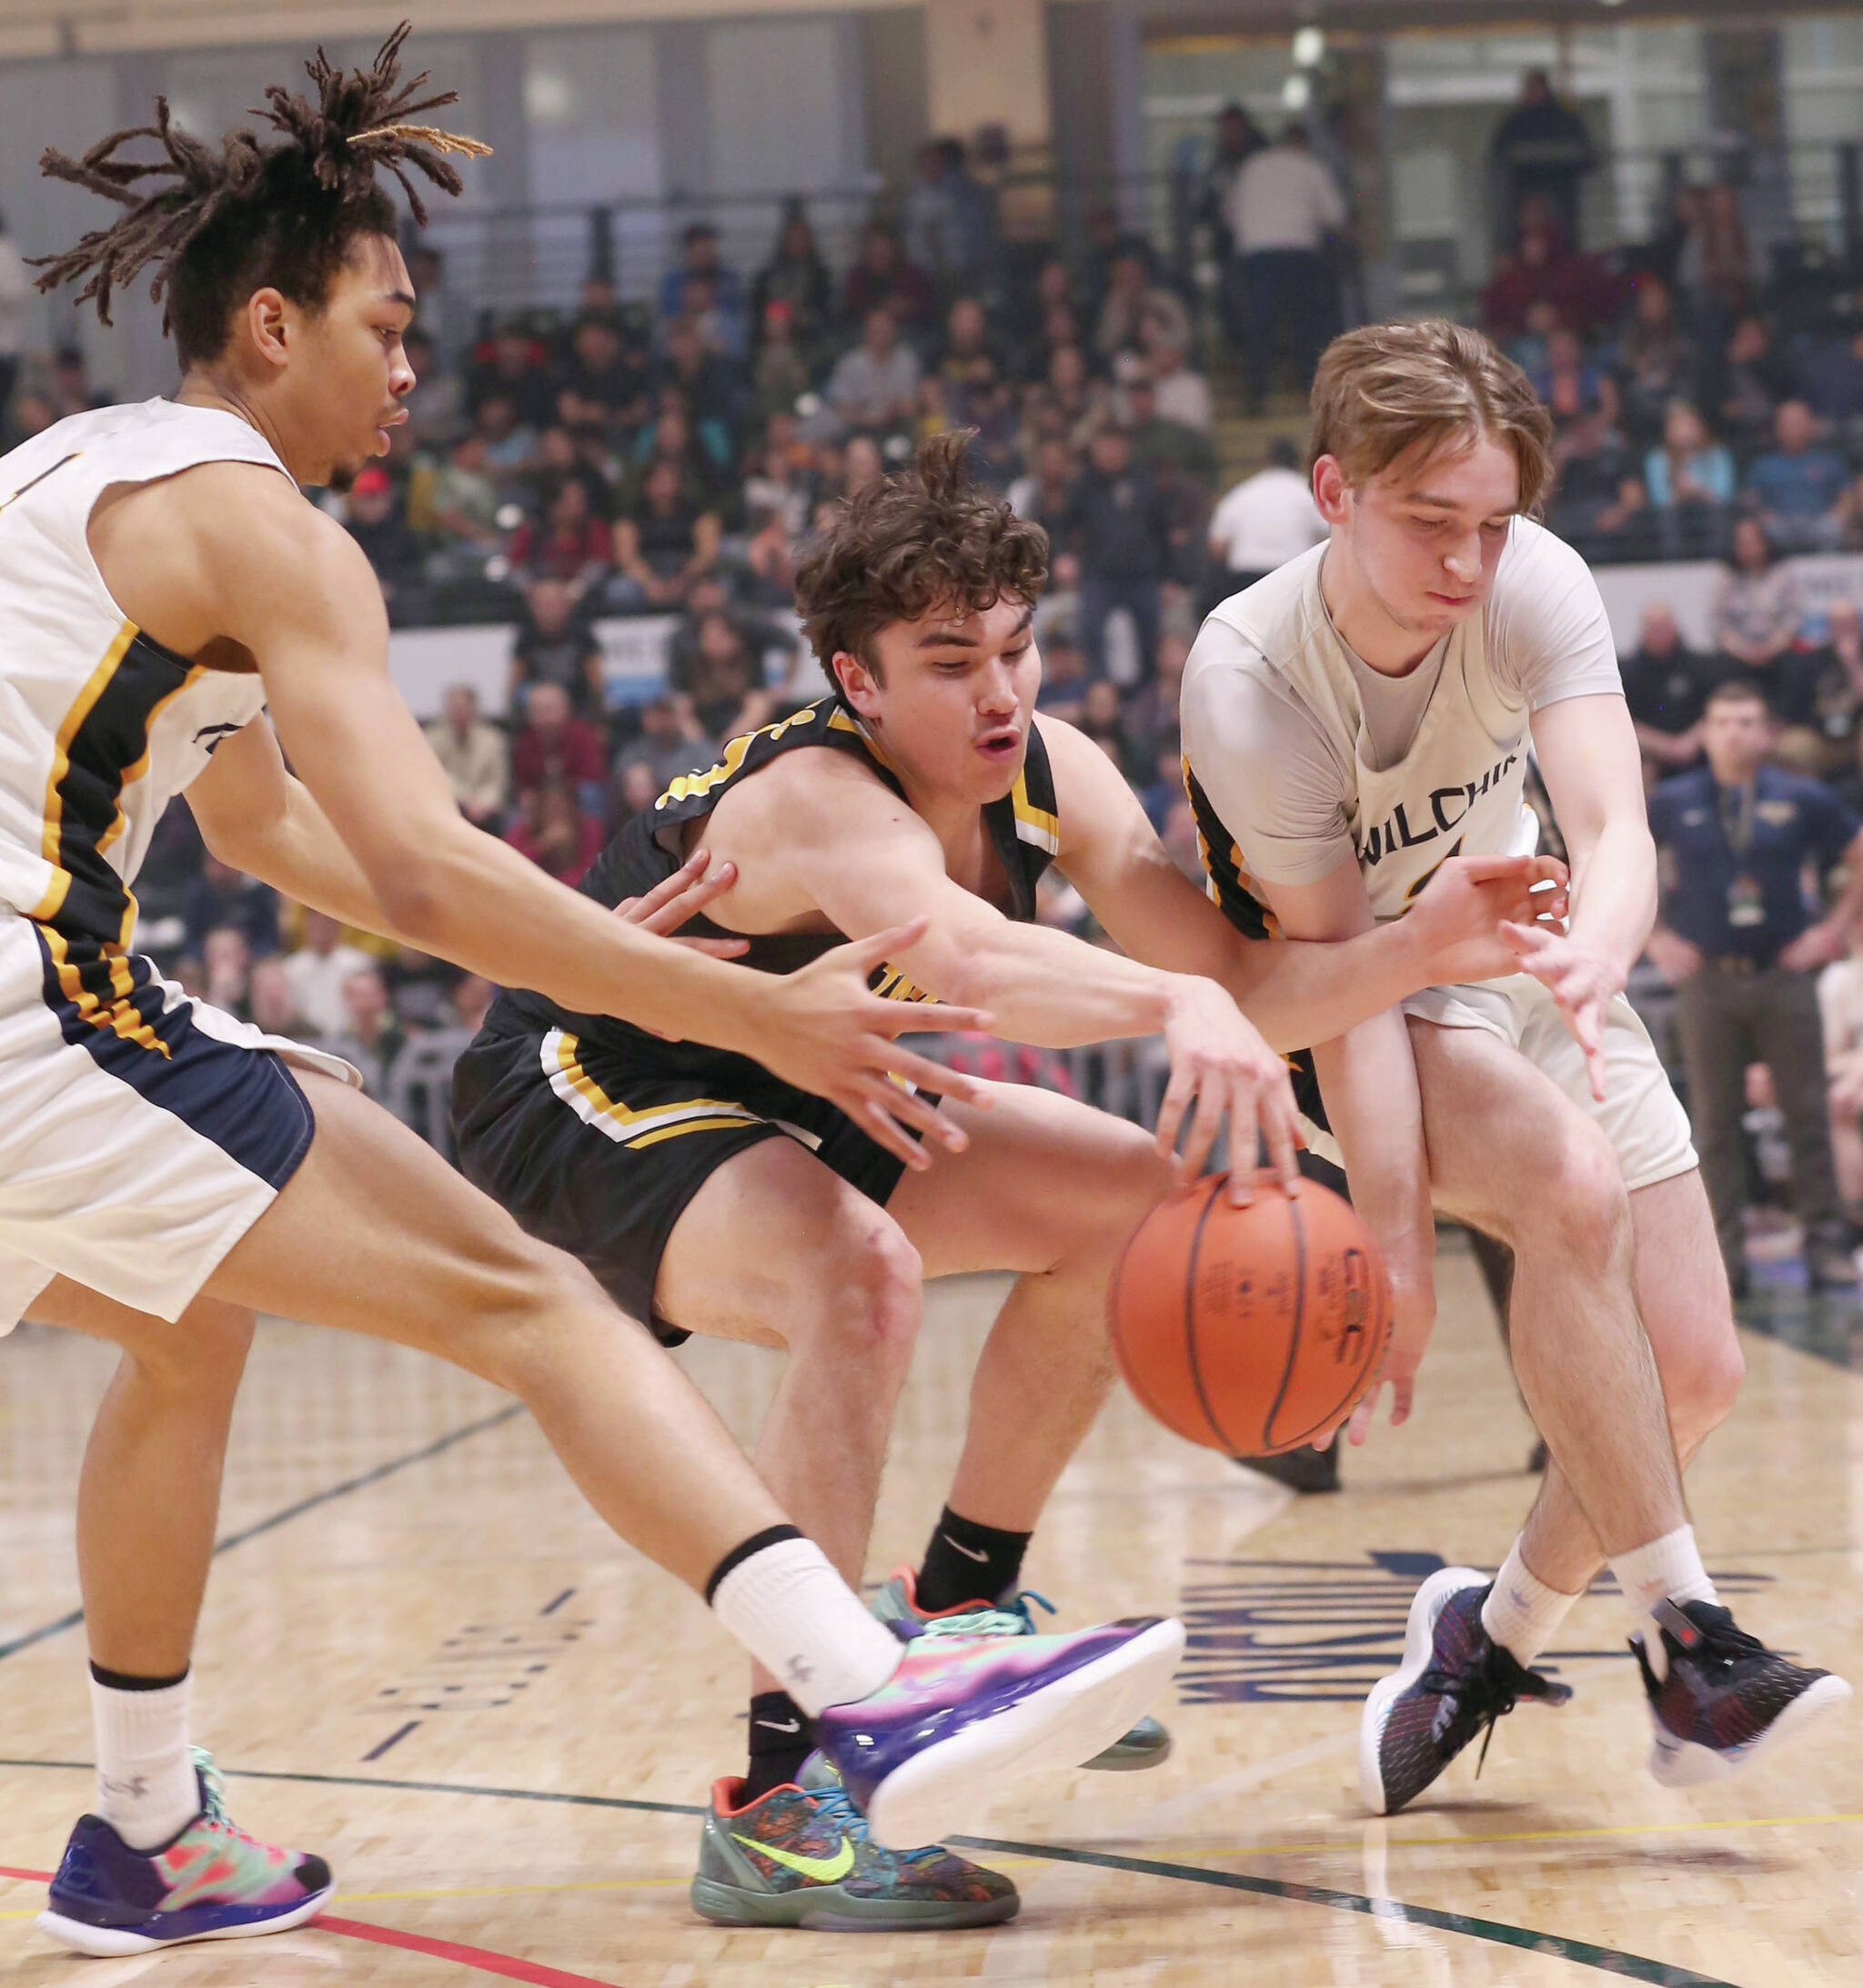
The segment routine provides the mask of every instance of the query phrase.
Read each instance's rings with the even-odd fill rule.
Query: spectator
[[[1160,402],[1158,390],[1146,362],[1135,359],[1124,389],[1125,419],[1134,462],[1151,470],[1162,486],[1181,488],[1201,520],[1219,465],[1209,432],[1165,414]]]
[[[1511,339],[1527,328],[1538,309],[1549,308],[1562,324],[1583,337],[1593,336],[1616,317],[1618,303],[1617,284],[1598,258],[1580,253],[1543,201],[1530,198],[1523,207],[1516,247],[1495,258],[1492,277],[1482,296],[1482,318],[1497,338]]]
[[[1848,429],[1863,422],[1863,328],[1844,339],[1825,341],[1806,362],[1803,372],[1803,397],[1819,419]]]
[[[684,486],[675,462],[664,458],[652,463],[642,479],[639,498],[625,510],[615,527],[615,556],[619,572],[613,590],[616,603],[625,611],[664,611],[682,606],[696,579],[713,570],[718,556],[722,527],[716,511],[702,505]]]
[[[456,977],[448,994],[449,1023],[452,1027],[468,1035],[477,1034],[483,1026],[489,1008],[498,992],[491,983],[480,975],[466,973]]]
[[[1697,349],[1677,323],[1671,290],[1652,274],[1634,278],[1630,314],[1617,341],[1617,381],[1625,422],[1634,442],[1646,447],[1655,445],[1669,406],[1677,399],[1692,400],[1697,391]]]
[[[1526,199],[1545,200],[1568,240],[1577,239],[1581,181],[1597,165],[1597,153],[1582,117],[1557,100],[1546,71],[1536,67],[1523,75],[1518,102],[1502,121],[1490,142],[1490,156],[1500,184],[1505,213],[1517,217]]]
[[[603,845],[599,823],[579,805],[576,796],[567,785],[551,783],[533,789],[522,796],[519,818],[506,833],[507,842],[562,884],[576,885]]]
[[[784,322],[798,348],[806,354],[818,351],[826,337],[833,308],[831,277],[819,249],[811,226],[799,202],[785,207],[773,255],[755,277],[751,290],[750,317],[760,343],[767,334],[769,308],[775,303],[784,307]]]
[[[518,578],[526,584],[540,579],[559,581],[567,588],[573,600],[578,600],[607,572],[614,535],[606,521],[592,513],[587,485],[578,474],[562,476],[545,490],[540,524],[527,520],[513,535],[509,555]]]
[[[734,441],[740,413],[739,367],[710,348],[702,338],[698,322],[688,317],[666,326],[657,384],[660,390],[678,388],[694,428],[702,439],[715,429],[714,456],[719,469],[728,469],[735,453]]]
[[[508,806],[509,787],[509,752],[504,732],[480,717],[477,693],[470,684],[452,684],[446,692],[442,718],[424,727],[428,741],[447,774],[453,796],[464,815],[477,826],[496,832]]]
[[[1774,418],[1775,449],[1757,458],[1747,469],[1745,489],[1770,539],[1787,551],[1832,550],[1840,542],[1850,512],[1849,473],[1840,455],[1816,446],[1817,420],[1806,402],[1794,398],[1778,407]]]
[[[499,503],[498,489],[488,470],[485,437],[475,430],[455,441],[443,464],[424,463],[411,474],[406,506],[409,526],[421,536],[489,554],[502,547],[503,536],[496,524]]]
[[[713,738],[726,739],[765,724],[773,713],[773,699],[764,684],[762,661],[731,616],[720,608],[700,615],[690,645],[676,651],[669,674],[672,690],[684,698],[700,731]]]
[[[1252,410],[1258,409],[1268,387],[1277,344],[1284,333],[1297,389],[1304,394],[1321,350],[1336,328],[1337,308],[1324,250],[1326,237],[1345,223],[1345,206],[1331,173],[1312,153],[1304,125],[1290,124],[1276,143],[1254,154],[1237,173],[1229,207],[1230,225],[1237,245],[1244,318],[1247,399]]]
[[[554,399],[545,364],[545,348],[522,318],[513,318],[500,323],[485,354],[476,360],[467,378],[467,401],[476,417],[489,400],[503,399],[511,402],[517,422],[534,430],[548,425],[554,414]]]
[[[1616,430],[1620,408],[1616,387],[1608,373],[1586,361],[1582,342],[1575,332],[1556,324],[1546,335],[1545,361],[1531,376],[1534,389],[1553,417],[1556,437],[1602,414],[1605,428]]]
[[[752,414],[766,419],[779,411],[791,409],[811,386],[814,370],[812,360],[804,351],[796,335],[791,305],[778,298],[765,306],[760,320],[760,334],[750,373]]]
[[[604,701],[603,657],[600,644],[573,593],[559,580],[541,579],[532,582],[524,591],[525,613],[514,639],[510,670],[510,701],[514,709],[523,710],[538,687],[551,684],[560,691],[571,709],[581,715],[600,710]]]
[[[469,425],[461,377],[441,368],[429,335],[418,324],[409,327],[404,338],[404,348],[417,384],[404,400],[411,424],[425,442],[443,447],[457,439]]]
[[[108,405],[114,396],[97,391],[91,381],[86,357],[81,348],[68,344],[59,346],[54,352],[47,390],[57,418],[61,419]]]
[[[1763,318],[1749,313],[1737,320],[1719,361],[1715,394],[1720,427],[1737,451],[1745,451],[1763,446],[1773,432],[1775,409],[1797,390],[1792,366],[1775,350],[1771,331]]]
[[[681,485],[691,497],[710,499],[724,480],[731,466],[731,442],[729,429],[715,418],[694,422],[684,392],[676,386],[667,386],[658,394],[654,419],[637,434],[631,454],[637,489],[655,462],[672,463]]]
[[[1665,416],[1661,445],[1647,451],[1643,479],[1657,521],[1659,549],[1667,559],[1693,559],[1717,556],[1722,548],[1735,490],[1735,470],[1730,454],[1712,439],[1697,410],[1685,399],[1670,401]]]
[[[1808,692],[1808,707],[1803,711],[1802,722],[1813,729],[1818,742],[1805,769],[1821,773],[1848,767],[1863,710],[1863,621],[1857,604],[1845,597],[1832,600],[1825,610],[1825,641],[1804,656],[1802,665]],[[1851,810],[1863,815],[1863,805]]]
[[[1182,681],[1191,647],[1190,640],[1180,632],[1166,632],[1158,642],[1154,674],[1123,699],[1124,720],[1136,767],[1148,770],[1154,782],[1161,754],[1170,757],[1169,777],[1181,792],[1180,705]],[[1161,824],[1169,797],[1164,796],[1153,816],[1154,826]]]
[[[334,1038],[345,1032],[348,1018],[342,990],[351,974],[372,967],[370,954],[343,939],[339,921],[308,907],[303,912],[304,944],[283,958],[280,966],[292,1007],[309,1034],[320,1038]]]
[[[512,783],[519,802],[540,787],[555,783],[573,788],[580,803],[593,812],[599,810],[607,771],[605,745],[599,728],[575,714],[563,687],[551,681],[533,684],[526,702],[525,724],[513,736],[510,756]]]
[[[952,425],[962,424],[969,391],[979,385],[993,389],[999,378],[999,367],[990,341],[988,320],[983,306],[974,296],[959,297],[947,313],[945,347],[935,374],[946,399],[947,412]]]
[[[380,1101],[385,1098],[391,1072],[408,1040],[390,1002],[384,974],[371,961],[347,974],[341,988],[345,1014],[343,1027],[331,1046],[360,1071],[366,1094]]]
[[[1083,733],[1094,742],[1126,780],[1132,774],[1131,744],[1124,722],[1119,688],[1103,676],[1088,681],[1083,693],[1078,725]]]
[[[1718,180],[1706,188],[1702,204],[1699,324],[1704,332],[1712,333],[1731,323],[1748,300],[1753,277],[1753,258],[1734,187]]]
[[[789,610],[793,600],[797,561],[794,538],[780,510],[752,510],[748,516],[742,556],[744,570],[742,587],[747,602],[770,609]]]
[[[1602,406],[1569,425],[1556,436],[1553,454],[1557,471],[1553,516],[1553,528],[1593,559],[1646,557],[1653,550],[1646,495],[1635,463]]]
[[[658,294],[659,318],[663,327],[695,314],[712,313],[720,328],[721,348],[734,358],[742,354],[745,346],[744,303],[740,277],[721,262],[717,230],[709,222],[694,221],[682,231],[680,264],[662,275]]]
[[[785,439],[792,434],[793,419],[786,415],[773,414],[766,425],[763,445],[746,459],[741,493],[747,513],[772,512],[778,515],[790,536],[798,538],[806,528],[811,497],[810,471],[802,465],[811,459],[806,449],[799,456]]]
[[[1737,1296],[1747,1286],[1742,1215],[1747,1184],[1741,1135],[1743,1073],[1756,1060],[1767,1065],[1791,1148],[1795,1202],[1805,1228],[1805,1259],[1814,1288],[1853,1285],[1850,1234],[1834,1177],[1815,970],[1846,952],[1850,924],[1863,905],[1863,823],[1841,809],[1823,786],[1764,764],[1770,740],[1767,711],[1757,692],[1728,683],[1710,694],[1701,729],[1707,767],[1664,782],[1650,799],[1650,824],[1667,864],[1661,921],[1649,944],[1650,957],[1675,985],[1693,1122],[1724,1259]],[[1806,908],[1801,874],[1813,855],[1827,867],[1845,860],[1851,878],[1840,905],[1815,924]]]
[[[1668,603],[1655,600],[1645,607],[1640,620],[1638,647],[1621,661],[1624,691],[1647,772],[1658,778],[1698,765],[1701,754],[1700,724],[1712,679],[1708,659],[1687,648]]]
[[[422,578],[423,554],[418,541],[404,517],[398,494],[385,469],[373,462],[357,474],[346,500],[346,527],[373,567],[393,619],[398,619],[402,596],[418,591]]]
[[[242,1021],[250,1021],[250,975],[253,961],[247,933],[237,925],[222,925],[206,932],[202,948],[202,993],[206,1002]]]
[[[571,430],[586,424],[638,428],[647,417],[650,378],[644,358],[626,343],[619,322],[609,313],[589,310],[579,316],[571,328],[567,358],[558,368],[553,380],[555,418]]]
[[[1137,636],[1141,680],[1151,673],[1160,631],[1161,588],[1171,564],[1170,518],[1162,496],[1149,473],[1131,464],[1129,438],[1123,429],[1109,422],[1093,436],[1087,466],[1078,479],[1062,524],[1080,595],[1080,638],[1093,677],[1106,674],[1105,625],[1113,611],[1123,606],[1132,617]]]
[[[294,1040],[308,1032],[296,1008],[286,975],[284,958],[275,955],[251,963],[247,977],[248,1019],[266,1034]]]
[[[1837,773],[1828,783],[1838,802],[1848,812],[1863,820],[1863,726],[1858,726],[1855,737],[1855,755],[1848,768]]]
[[[185,929],[180,951],[197,960],[204,960],[206,934],[221,926],[236,926],[246,935],[250,957],[260,958],[278,952],[280,944],[277,893],[268,887],[208,854],[205,858],[199,876],[184,894],[179,913]]]
[[[539,447],[538,429],[519,420],[517,403],[508,393],[488,394],[474,413],[474,432],[482,439],[484,466],[491,477],[502,499],[520,498],[537,460]]]
[[[1276,436],[1269,442],[1266,467],[1236,483],[1219,501],[1208,520],[1206,546],[1211,559],[1217,563],[1223,594],[1238,591],[1325,540],[1328,530],[1312,496],[1310,479],[1301,471],[1296,444],[1287,436]]]
[[[1093,351],[1103,361],[1110,361],[1118,351],[1138,344],[1142,314],[1153,293],[1150,250],[1143,239],[1122,238],[1109,262],[1105,291],[1094,318]]]
[[[1146,338],[1147,374],[1155,399],[1156,416],[1207,436],[1213,427],[1213,409],[1210,388],[1204,376],[1187,366],[1184,343],[1174,338],[1155,336]],[[1157,327],[1163,320],[1148,309],[1142,322],[1144,327]]]
[[[32,280],[3,217],[0,217],[0,416],[9,408],[16,384],[21,357],[25,348],[27,311],[33,298]]]
[[[1732,570],[1722,582],[1713,611],[1713,629],[1717,646],[1724,656],[1747,672],[1760,672],[1745,680],[1765,699],[1768,694],[1763,684],[1777,680],[1777,666],[1798,640],[1804,618],[1799,589],[1789,568],[1776,561],[1774,549],[1763,523],[1750,517],[1737,521],[1732,533]]]
[[[1065,440],[1052,437],[1040,441],[1034,451],[1033,469],[1011,483],[1006,499],[1018,517],[1043,526],[1053,541],[1060,536],[1077,469],[1075,456]]]
[[[1082,714],[1085,694],[1091,681],[1086,657],[1065,623],[1056,623],[1040,645],[1042,661],[1042,678],[1036,699],[1037,711],[1067,723],[1077,723]]]
[[[837,360],[826,389],[826,399],[844,428],[855,429],[891,429],[908,426],[913,419],[921,367],[912,348],[899,338],[895,319],[889,309],[878,307],[866,313],[861,342]]]
[[[915,154],[913,173],[899,202],[900,234],[905,255],[941,284],[961,280],[970,270],[969,249],[956,190],[952,184],[944,146],[938,140],[920,144]]]
[[[1194,218],[1207,227],[1218,272],[1217,307],[1225,345],[1237,351],[1243,344],[1244,308],[1240,291],[1237,247],[1229,219],[1229,203],[1236,176],[1248,159],[1269,142],[1244,106],[1232,100],[1218,112],[1214,120],[1213,154],[1203,171],[1196,199]]]
[[[431,339],[440,368],[450,373],[458,372],[472,336],[473,309],[449,285],[446,276],[444,259],[440,252],[417,238],[407,252],[407,265],[418,303],[418,321],[425,334]]]
[[[844,280],[841,303],[843,319],[851,323],[861,322],[876,308],[889,309],[896,323],[913,332],[929,324],[936,309],[936,292],[926,271],[904,258],[895,232],[884,222],[872,222],[863,230],[860,256]]]
[[[624,790],[630,768],[646,767],[650,799],[665,789],[677,775],[705,766],[717,757],[718,741],[705,734],[685,697],[668,692],[650,700],[639,709],[639,731],[615,755],[611,777],[617,792]]]

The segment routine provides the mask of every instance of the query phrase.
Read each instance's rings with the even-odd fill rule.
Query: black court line
[[[1594,1943],[1433,1908],[1259,1876],[1057,1845],[956,1836],[947,1842],[958,1848],[1107,1869],[1306,1904],[1457,1934],[1666,1988],[1739,1988],[1737,1983]],[[708,1810],[695,1805],[565,1792],[378,1778],[227,1768],[221,1771],[229,1779],[464,1795],[688,1817],[702,1817]],[[0,1759],[0,1769],[28,1768],[95,1771],[93,1762]]]
[[[352,1478],[305,1498],[272,1515],[217,1541],[213,1550],[216,1557],[279,1528],[310,1511],[440,1454],[466,1439],[499,1426],[526,1412],[522,1402],[513,1402],[488,1416],[449,1432],[415,1450],[388,1460]],[[85,1618],[81,1608],[0,1645],[0,1661],[79,1624]]]
[[[362,1756],[364,1762],[371,1762],[382,1757],[393,1747],[419,1727],[422,1721],[417,1719],[408,1721]]]

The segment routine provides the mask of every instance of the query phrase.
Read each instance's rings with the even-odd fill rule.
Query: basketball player
[[[1527,752],[1536,755],[1573,866],[1569,930],[1523,932],[1514,974],[1430,988],[1347,1032],[1317,1035],[1303,1089],[1317,1149],[1344,1159],[1354,1199],[1385,1245],[1396,1301],[1393,1422],[1404,1419],[1432,1322],[1432,1203],[1513,1249],[1512,1350],[1518,1380],[1553,1458],[1538,1501],[1495,1582],[1465,1568],[1433,1575],[1413,1602],[1403,1666],[1370,1693],[1360,1738],[1363,1795],[1381,1813],[1415,1800],[1468,1741],[1523,1698],[1562,1703],[1570,1694],[1530,1666],[1606,1559],[1626,1596],[1654,1727],[1653,1772],[1670,1786],[1727,1774],[1849,1692],[1840,1679],[1789,1664],[1736,1627],[1703,1568],[1683,1500],[1678,1468],[1730,1408],[1743,1371],[1722,1265],[1685,1116],[1622,987],[1652,925],[1657,879],[1634,737],[1598,590],[1580,557],[1530,519],[1548,482],[1550,423],[1520,370],[1471,329],[1434,322],[1371,326],[1334,341],[1314,385],[1313,485],[1331,540],[1221,605],[1203,626],[1184,678],[1183,711],[1189,784],[1220,900],[1240,929],[1344,942],[1398,914],[1446,855],[1532,847],[1533,822],[1520,800]]]
[[[135,872],[165,803],[185,787],[212,851],[308,904],[493,977],[530,980],[567,1004],[755,1055],[800,1088],[824,1092],[908,1166],[923,1158],[908,1132],[961,1147],[962,1132],[887,1080],[940,1074],[887,1040],[909,1014],[865,989],[867,972],[920,932],[889,931],[775,984],[611,918],[461,819],[423,737],[391,687],[382,598],[359,550],[297,489],[347,477],[386,446],[413,380],[402,346],[414,303],[378,167],[456,189],[456,140],[410,121],[442,102],[398,76],[398,33],[362,75],[312,64],[309,101],[272,90],[271,143],[241,132],[211,147],[157,120],[46,168],[122,203],[124,217],[52,264],[46,284],[87,272],[96,300],[156,262],[184,374],[177,398],[74,417],[0,460],[0,1325],[24,1311],[119,1343],[126,1356],[92,1434],[80,1496],[79,1555],[94,1677],[99,1807],[75,1829],[41,1924],[92,1954],[274,1931],[313,1915],[331,1893],[325,1861],[260,1843],[236,1829],[186,1738],[187,1663],[209,1556],[227,1423],[255,1310],[282,1312],[428,1348],[517,1393],[614,1529],[690,1585],[808,1708],[882,1839],[917,1842],[1021,1767],[1072,1761],[1122,1733],[1174,1668],[1182,1628],[1138,1621],[1012,1648],[987,1640],[905,1651],[794,1527],[698,1394],[574,1261],[536,1242],[353,1085],[355,1073],[193,1002],[132,951]],[[126,139],[154,140],[156,164],[119,160]]]
[[[980,1358],[956,1481],[920,1569],[894,1577],[877,1605],[891,1620],[934,1633],[1032,1630],[1014,1591],[1032,1526],[1110,1385],[1103,1314],[1106,1283],[1126,1236],[1168,1187],[1179,1121],[1192,1110],[1183,1171],[1197,1173],[1224,1117],[1251,1161],[1258,1124],[1278,1171],[1294,1180],[1293,1099],[1281,1062],[1235,1005],[1244,997],[1272,1042],[1367,1016],[1447,954],[1512,961],[1494,914],[1563,871],[1533,860],[1455,867],[1405,927],[1365,934],[1351,950],[1247,945],[1169,862],[1119,771],[1078,731],[1032,713],[1041,665],[1029,624],[1046,570],[1046,536],[966,480],[963,432],[926,444],[913,470],[876,482],[842,510],[798,576],[798,607],[835,693],[729,744],[712,769],[679,777],[598,859],[580,888],[600,904],[680,890],[695,851],[710,857],[706,936],[750,935],[749,963],[780,979],[841,942],[929,913],[923,935],[891,953],[881,986],[894,999],[987,1006],[1011,1038],[1056,1047],[1163,1032],[1173,1066],[1156,1135],[1054,1093],[1005,1084],[952,1107],[970,1143],[923,1182],[846,1118],[750,1057],[666,1041],[535,993],[504,994],[455,1074],[461,1166],[538,1236],[577,1253],[624,1307],[675,1339],[695,1331],[784,1347],[788,1363],[755,1453],[762,1475],[855,1581],[862,1566],[889,1428],[913,1346],[923,1277],[990,1268],[1020,1273]],[[1006,1918],[1017,1906],[1010,1881],[936,1849],[896,1859],[863,1842],[818,1762],[808,1710],[767,1673],[752,1684],[749,1775],[715,1784],[692,1897],[701,1913],[726,1923],[938,1928]],[[1051,864],[1068,877],[1127,957],[1036,923],[1037,888]],[[1143,1768],[1163,1760],[1169,1739],[1149,1720],[1093,1766]],[[1163,949],[1175,971],[1139,964]]]

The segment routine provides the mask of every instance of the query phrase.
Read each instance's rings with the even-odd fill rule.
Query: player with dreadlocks
[[[963,1135],[888,1074],[975,1093],[891,1040],[913,1012],[868,991],[867,974],[921,934],[922,922],[834,952],[780,981],[659,938],[718,885],[692,863],[620,920],[467,823],[389,676],[382,596],[354,540],[301,496],[383,452],[413,381],[402,344],[416,303],[378,172],[458,190],[453,159],[484,148],[412,120],[452,100],[399,77],[401,30],[364,73],[310,64],[311,96],[271,89],[266,126],[208,146],[157,116],[44,169],[120,203],[123,217],[45,267],[106,315],[113,291],[153,266],[184,374],[176,397],[72,417],[0,460],[0,1327],[24,1313],[116,1342],[124,1357],[90,1440],[79,1499],[78,1541],[96,1730],[97,1811],[77,1822],[40,1924],[68,1945],[100,1955],[278,1930],[315,1914],[332,1890],[323,1859],[259,1843],[229,1822],[212,1766],[188,1748],[186,1676],[212,1540],[227,1422],[257,1310],[367,1332],[444,1356],[523,1398],[584,1493],[620,1535],[706,1597],[724,1626],[806,1706],[881,1842],[928,1842],[1023,1767],[1078,1761],[1123,1732],[1175,1667],[1181,1627],[1133,1622],[1069,1637],[911,1648],[874,1619],[781,1509],[694,1388],[577,1261],[536,1241],[354,1085],[353,1070],[193,1001],[132,950],[135,873],[165,803],[184,789],[211,852],[310,906],[563,1004],[745,1053],[841,1107],[911,1167]]]

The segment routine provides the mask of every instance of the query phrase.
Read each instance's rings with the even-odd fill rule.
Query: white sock
[[[1563,1592],[1545,1584],[1526,1568],[1522,1557],[1521,1541],[1516,1538],[1481,1610],[1482,1624],[1492,1641],[1507,1650],[1522,1666],[1530,1666],[1552,1638],[1578,1596]]]
[[[831,1705],[851,1703],[871,1695],[895,1672],[904,1653],[901,1641],[869,1612],[814,1543],[786,1526],[756,1536],[729,1556],[707,1585],[707,1599],[721,1623],[812,1718]]]
[[[1717,1593],[1701,1561],[1691,1526],[1684,1525],[1657,1539],[1612,1559],[1610,1563],[1630,1609],[1635,1628],[1642,1633],[1646,1656],[1658,1679],[1667,1673],[1667,1655],[1651,1612],[1664,1598],[1680,1603],[1691,1601],[1717,1602]]]
[[[201,1812],[200,1791],[188,1743],[189,1677],[156,1690],[119,1690],[90,1680],[96,1755],[97,1811],[134,1850],[151,1850],[166,1845]]]

